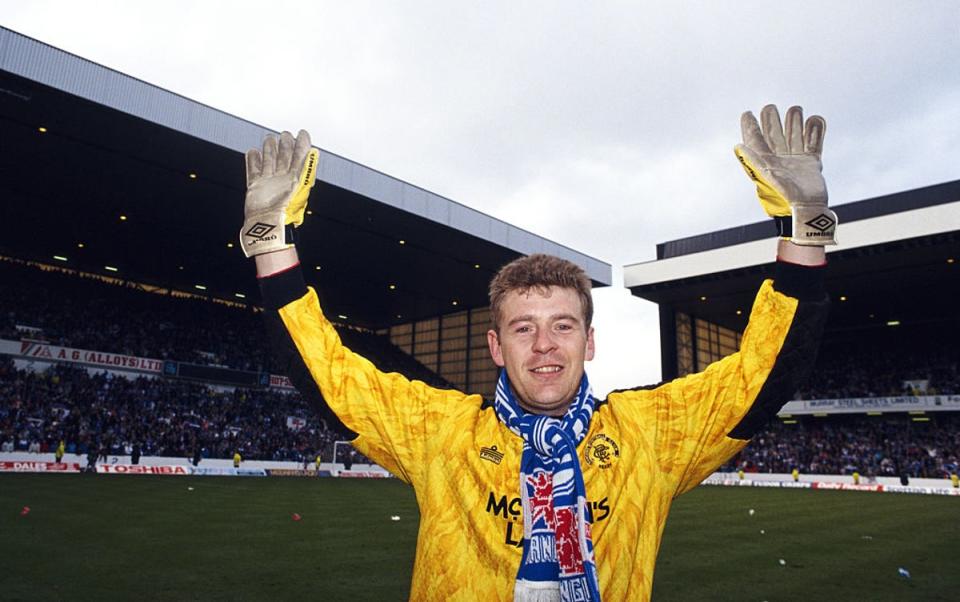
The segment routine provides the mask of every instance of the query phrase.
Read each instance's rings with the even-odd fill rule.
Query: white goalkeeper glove
[[[821,153],[826,124],[821,116],[813,116],[804,121],[801,107],[795,106],[788,109],[783,128],[776,105],[766,105],[761,112],[762,130],[752,112],[745,112],[741,118],[743,143],[735,146],[735,153],[751,179],[756,183],[758,196],[765,211],[775,219],[780,235],[796,244],[821,246],[836,244],[835,232],[837,224],[837,215],[827,207],[827,189],[822,173]]]
[[[278,140],[269,135],[263,143],[263,150],[251,149],[246,154],[246,178],[247,188],[244,210],[244,223],[240,233],[241,247],[246,257],[282,250],[294,246],[294,228],[302,224],[309,194],[315,182],[319,151],[311,147],[309,134],[302,129],[295,140],[290,132],[283,132]]]

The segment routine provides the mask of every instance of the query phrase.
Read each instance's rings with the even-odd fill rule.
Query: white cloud
[[[580,148],[575,155],[546,157],[529,166],[531,174],[522,186],[499,200],[490,200],[485,203],[491,213],[572,247],[620,265],[654,258],[655,243],[761,219],[763,215],[749,184],[732,152],[735,139],[704,141],[705,152],[697,148],[663,149],[663,153],[649,153],[640,148],[612,147]]]

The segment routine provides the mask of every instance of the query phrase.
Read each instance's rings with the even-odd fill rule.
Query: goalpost
[[[356,465],[363,467],[360,470],[369,476],[373,473],[383,473],[384,476],[390,476],[388,471],[357,452],[357,457],[353,463],[352,469],[357,470]],[[344,465],[344,460],[351,451],[355,451],[350,441],[334,441],[332,463],[335,465],[339,464]]]
[[[342,460],[338,461],[338,451],[342,445],[345,448],[341,456],[341,458],[346,456],[353,449],[351,443],[348,441],[336,441],[334,442],[332,463],[335,464],[339,463],[343,464]]]

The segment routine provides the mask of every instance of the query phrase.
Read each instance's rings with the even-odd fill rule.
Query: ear
[[[591,361],[594,359],[595,351],[594,328],[590,327],[588,331],[587,339],[586,344],[585,361]]]
[[[503,368],[505,363],[504,363],[502,351],[498,335],[493,329],[487,331],[487,338],[489,350],[492,358],[494,362],[498,367]]]

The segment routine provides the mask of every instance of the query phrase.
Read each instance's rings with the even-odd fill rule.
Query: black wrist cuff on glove
[[[783,294],[797,299],[801,301],[821,301],[826,295],[824,281],[825,265],[812,267],[789,263],[782,261],[776,261],[773,282],[774,289]]]
[[[277,310],[305,295],[307,290],[301,266],[299,264],[279,273],[259,279],[262,298],[265,308],[273,310]]]
[[[793,233],[792,216],[777,216],[773,218],[778,232],[778,235],[783,238],[792,238]]]

